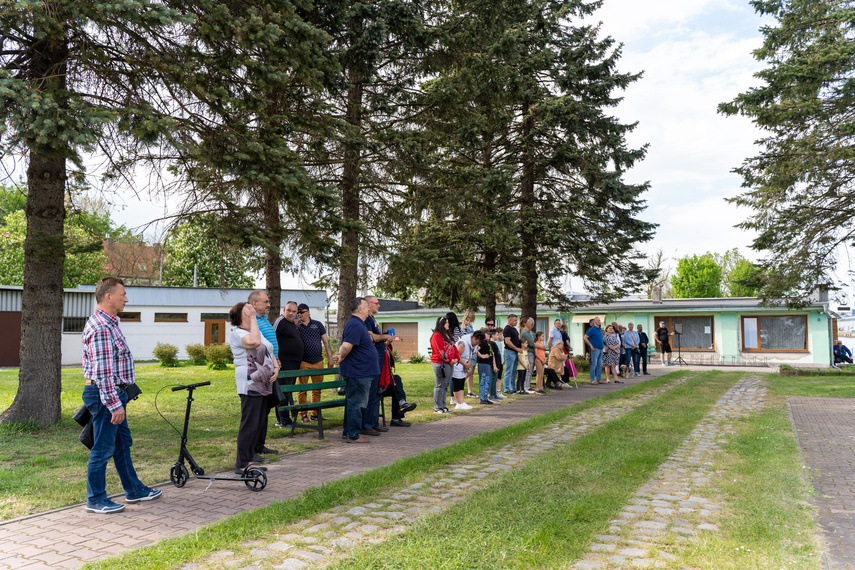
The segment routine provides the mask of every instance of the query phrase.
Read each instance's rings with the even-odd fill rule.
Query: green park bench
[[[315,403],[310,402],[307,396],[307,402],[303,404],[281,405],[278,409],[291,415],[292,412],[317,412],[317,420],[304,423],[292,420],[291,437],[293,437],[296,428],[312,429],[319,432],[319,439],[323,439],[323,421],[322,410],[343,407],[345,403],[345,398],[325,400]],[[296,384],[279,383],[282,393],[295,395],[302,392],[308,393],[315,390],[336,389],[345,387],[347,382],[343,379],[328,381],[318,383]],[[339,374],[339,368],[324,368],[324,369],[280,371],[276,379],[281,380],[292,379],[309,376],[323,376],[330,375],[335,376]],[[383,395],[380,399],[380,416],[383,426],[386,427],[385,404]]]
[[[315,390],[336,389],[347,386],[345,380],[341,379],[316,383],[298,384],[285,384],[281,380],[311,376],[322,376],[331,375],[335,377],[339,372],[339,368],[333,368],[280,371],[277,377],[280,381],[280,387],[283,394],[293,394],[295,401],[294,405],[283,405],[278,407],[279,411],[286,412],[290,416],[292,412],[312,412],[317,414],[317,420],[313,422],[303,423],[292,422],[291,437],[293,437],[295,428],[313,429],[319,432],[319,439],[323,439],[323,410],[345,406],[345,397],[329,400],[325,400],[315,403],[308,401],[304,404],[296,403],[296,394],[303,392],[308,393]]]

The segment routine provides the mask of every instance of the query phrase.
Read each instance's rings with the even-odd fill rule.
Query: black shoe
[[[375,436],[379,436],[380,432],[373,429],[364,429],[359,432],[364,435]]]
[[[559,385],[555,385],[551,388],[553,389],[558,390],[563,390],[563,388]]]
[[[380,425],[370,428],[376,431],[383,433],[381,432],[388,432],[390,428],[379,426]]]
[[[258,453],[265,454],[277,454],[280,452],[277,450],[266,447],[263,447]]]
[[[480,404],[485,405],[493,405],[493,402],[489,400],[480,400]]]
[[[400,406],[400,410],[402,413],[406,413],[416,409],[417,405],[416,403],[410,403],[408,402]]]
[[[254,453],[252,460],[254,462],[263,462],[264,460],[264,458],[260,455],[258,453]]]
[[[390,422],[390,426],[403,427],[410,427],[412,423],[399,419],[392,419]]]

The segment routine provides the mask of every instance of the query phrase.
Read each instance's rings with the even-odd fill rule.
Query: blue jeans
[[[641,354],[634,352],[630,349],[629,355],[632,365],[634,371],[637,376],[640,372],[639,366]]]
[[[590,378],[591,382],[600,381],[603,361],[603,349],[598,349],[596,348],[591,350],[590,371]]]
[[[485,401],[489,399],[490,382],[493,371],[491,365],[479,363],[478,365],[479,383],[479,396],[481,401]]]
[[[146,487],[139,479],[132,464],[130,450],[133,442],[126,418],[118,425],[111,424],[112,413],[102,404],[97,386],[89,385],[84,388],[82,399],[92,416],[94,445],[90,453],[87,475],[87,504],[96,504],[107,500],[106,485],[106,467],[111,457],[114,461],[115,467],[126,495],[140,495]],[[122,405],[127,406],[127,394],[123,389],[117,388]]]
[[[505,348],[504,353],[504,372],[503,387],[505,392],[515,392],[516,370],[519,353]]]
[[[489,397],[493,399],[497,399],[497,391],[496,393],[497,381],[499,372],[491,371],[490,382]],[[501,367],[500,370],[501,372]]]
[[[367,376],[369,377],[346,378],[345,413],[343,435],[350,439],[354,439],[359,438],[363,423],[363,414],[367,406],[369,398],[369,392],[374,376]]]
[[[379,418],[379,408],[380,404],[379,387],[380,374],[372,377],[371,384],[369,388],[368,399],[362,418],[362,425],[363,429],[369,429],[380,425]]]

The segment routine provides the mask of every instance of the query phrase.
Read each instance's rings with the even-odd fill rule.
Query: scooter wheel
[[[267,481],[267,476],[265,472],[259,469],[251,468],[244,472],[245,484],[248,489],[254,492],[260,492],[266,487]]]
[[[184,486],[189,478],[189,473],[186,467],[182,464],[177,463],[172,466],[170,473],[170,480],[175,486],[180,488]]]

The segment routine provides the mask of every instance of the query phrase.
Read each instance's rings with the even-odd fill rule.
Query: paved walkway
[[[651,368],[652,376],[634,378],[621,385],[580,385],[580,389],[555,391],[546,396],[532,395],[499,405],[474,411],[447,416],[438,421],[414,424],[409,428],[396,428],[362,446],[345,444],[332,432],[329,446],[300,455],[290,456],[269,466],[267,488],[259,493],[250,492],[240,483],[219,480],[208,487],[208,481],[192,480],[182,489],[164,484],[164,496],[157,501],[129,506],[124,513],[106,516],[88,514],[79,505],[0,524],[0,570],[15,568],[69,568],[151,544],[168,537],[178,536],[231,515],[295,496],[307,488],[370,470],[389,463],[521,421],[533,416],[565,407],[678,369],[657,366]]]
[[[855,403],[848,398],[789,397],[788,403],[795,432],[810,472],[812,483],[819,494],[812,501],[817,509],[817,518],[827,544],[825,567],[836,569],[855,569]]]

